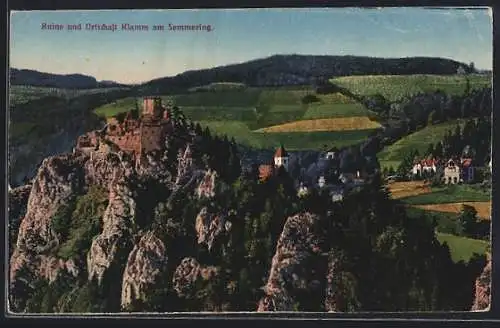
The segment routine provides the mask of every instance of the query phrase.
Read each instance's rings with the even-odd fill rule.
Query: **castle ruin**
[[[147,153],[164,150],[164,142],[166,135],[172,132],[174,127],[173,123],[170,117],[170,107],[166,107],[162,105],[161,97],[145,97],[143,100],[143,107],[140,116],[136,109],[128,111],[122,119],[116,116],[107,119],[107,123],[101,131],[93,131],[79,137],[76,144],[75,151],[92,154],[100,149],[105,144],[114,146],[120,151],[132,155],[138,164]]]

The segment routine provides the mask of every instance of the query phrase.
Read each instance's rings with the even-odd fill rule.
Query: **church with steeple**
[[[279,145],[281,146],[276,149],[274,156],[274,165],[270,164],[264,164],[259,166],[259,177],[261,181],[265,181],[275,174],[276,174],[279,168],[282,167],[287,171],[289,170],[289,158],[288,154],[283,145]]]

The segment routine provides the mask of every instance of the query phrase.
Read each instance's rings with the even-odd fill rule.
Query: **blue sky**
[[[170,76],[189,70],[241,62],[277,54],[360,55],[383,57],[432,56],[448,58],[469,63],[474,62],[477,68],[492,69],[492,19],[490,10],[431,10],[420,8],[394,8],[372,9],[346,8],[318,9],[152,10],[76,11],[46,11],[14,12],[11,17],[10,66],[62,74],[79,73],[95,76],[99,80],[113,80],[125,83],[135,83],[163,76]],[[210,24],[214,31],[120,31],[122,23],[155,25]],[[118,24],[118,31],[97,31],[41,30],[42,23],[53,24]]]

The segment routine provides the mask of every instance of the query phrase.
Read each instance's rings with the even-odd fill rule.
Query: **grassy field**
[[[126,97],[128,98],[123,98],[99,107],[94,110],[97,115],[103,117],[109,117],[113,116],[122,112],[126,112],[129,110],[136,108],[139,103],[137,99],[132,97]]]
[[[478,213],[478,217],[484,219],[491,219],[491,201],[487,201],[485,202],[463,202],[451,203],[435,204],[431,204],[415,205],[417,208],[429,211],[456,214],[460,213],[461,209],[462,209],[462,205],[466,205],[474,207]]]
[[[455,120],[445,123],[427,126],[421,130],[404,137],[393,144],[386,147],[380,152],[377,154],[381,167],[392,167],[396,170],[401,161],[407,153],[414,150],[418,150],[419,154],[424,154],[430,143],[434,143],[438,140],[443,140],[447,130],[454,129],[458,123],[461,125],[465,122],[461,120]]]
[[[348,104],[340,103],[337,104],[333,103],[327,103],[322,102],[318,103],[315,103],[308,105],[307,109],[303,115],[303,119],[317,119],[333,117],[355,117],[364,116],[368,114],[367,109],[362,105],[358,103],[352,103]]]
[[[425,194],[432,192],[430,186],[422,181],[407,181],[403,182],[394,182],[389,184],[388,187],[393,199],[398,199]]]
[[[478,212],[478,218],[488,219],[490,217],[491,199],[489,192],[485,192],[475,186],[467,185],[458,185],[447,187],[434,188],[421,181],[410,181],[408,182],[397,182],[389,184],[389,189],[394,199],[399,199],[407,204],[406,212],[410,218],[421,218],[423,215],[434,218],[436,223],[437,236],[441,243],[446,241],[450,249],[453,260],[457,262],[461,260],[467,261],[472,257],[473,253],[484,254],[488,245],[486,241],[467,238],[455,235],[457,232],[457,227],[456,220],[462,204],[467,204],[475,207]]]
[[[330,132],[299,132],[273,133],[255,132],[249,129],[247,125],[243,122],[237,121],[199,121],[203,127],[208,126],[211,131],[216,134],[221,135],[225,134],[229,136],[234,136],[236,141],[257,148],[275,148],[281,144],[285,145],[288,150],[313,149],[322,149],[326,143],[329,147],[333,145],[339,147],[352,144],[357,143],[365,139],[373,130],[336,131]]]
[[[281,132],[295,132],[322,131],[340,131],[361,130],[376,129],[382,127],[379,123],[371,120],[365,116],[359,117],[344,117],[324,119],[308,120],[304,120],[292,122],[260,129],[256,132],[266,132],[270,133]]]
[[[163,97],[172,99],[190,119],[210,128],[215,134],[226,134],[240,142],[254,147],[263,148],[274,147],[282,143],[290,149],[321,149],[326,145],[327,147],[348,145],[362,141],[381,125],[367,117],[370,113],[364,106],[339,93],[324,95],[317,95],[318,101],[308,104],[301,102],[305,95],[314,94],[314,88],[308,87],[254,88],[231,84],[216,84],[211,91],[195,92]],[[108,117],[135,108],[137,99],[130,97],[96,108],[95,113],[102,117]],[[264,129],[268,127],[272,127],[268,132]]]
[[[367,95],[380,94],[391,101],[396,101],[406,96],[416,94],[422,92],[433,92],[439,90],[452,94],[463,94],[466,87],[466,80],[465,76],[455,75],[374,75],[370,76],[351,76],[335,78],[330,82],[345,88],[358,95]],[[470,75],[470,85],[472,89],[491,85],[491,77],[483,75]]]
[[[431,191],[414,195],[410,195],[399,198],[404,202],[411,205],[419,205],[436,204],[451,203],[474,202],[487,202],[491,201],[491,192],[483,190],[475,185],[469,185],[463,184],[459,185],[436,187],[430,187]]]
[[[481,255],[486,254],[488,247],[489,242],[485,241],[456,236],[451,234],[437,233],[438,240],[442,243],[447,243],[450,249],[451,255],[453,261],[457,262],[461,261],[468,262],[471,257],[476,253]]]

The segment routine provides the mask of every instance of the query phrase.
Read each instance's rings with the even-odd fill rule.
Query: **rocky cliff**
[[[153,232],[149,231],[142,237],[129,254],[123,277],[121,300],[122,307],[125,307],[136,300],[140,300],[145,301],[147,294],[152,286],[153,288],[161,275],[165,274],[166,266],[168,259],[166,253],[166,249],[164,244]]]
[[[471,311],[477,311],[488,310],[490,306],[491,288],[491,275],[492,263],[490,259],[487,263],[481,274],[477,279],[475,283],[475,294],[474,301]]]
[[[214,197],[220,182],[215,170],[195,167],[193,163],[193,153],[190,149],[189,133],[185,133],[184,137],[176,139],[175,135],[165,140],[165,152],[148,156],[139,166],[135,166],[130,156],[118,153],[108,147],[104,147],[90,155],[77,152],[48,157],[41,164],[32,184],[13,189],[9,194],[11,233],[14,240],[9,270],[11,310],[23,311],[25,295],[18,292],[21,287],[35,292],[34,282],[41,280],[53,285],[63,273],[96,284],[97,288],[104,288],[119,277],[121,281],[121,307],[125,308],[137,301],[144,301],[154,288],[158,279],[166,274],[168,254],[167,244],[151,229],[154,219],[154,208],[158,202],[167,202],[173,197],[191,197],[210,200]],[[198,242],[211,247],[219,234],[230,229],[230,223],[224,221],[224,214],[216,212],[207,213],[206,207],[189,219],[198,236]],[[177,282],[174,289],[180,291],[179,281],[190,280],[189,275],[182,278],[187,261],[181,261],[172,279]],[[92,196],[92,190],[97,187],[102,191],[106,206],[100,215],[97,209],[96,196]],[[198,270],[202,279],[210,280],[214,271],[210,265]],[[92,226],[97,215],[96,232],[86,226]],[[178,226],[174,221],[169,218],[168,222]],[[78,222],[82,218],[90,222]],[[178,153],[177,157],[169,156]]]
[[[288,218],[284,226],[276,247],[276,252],[272,259],[271,267],[267,283],[264,287],[265,296],[259,302],[257,309],[258,312],[269,311],[293,311],[294,300],[292,295],[298,290],[314,290],[322,284],[318,280],[311,279],[311,271],[314,271],[314,266],[306,265],[314,262],[313,257],[317,259],[321,253],[321,240],[317,230],[319,216],[308,213],[302,213]]]

